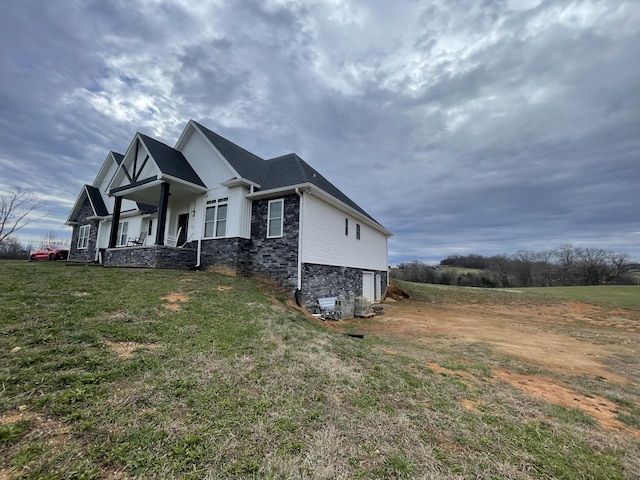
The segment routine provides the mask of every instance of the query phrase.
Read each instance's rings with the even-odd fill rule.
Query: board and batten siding
[[[230,180],[236,176],[219,152],[199,133],[194,131],[190,136],[183,147],[182,152],[185,157],[207,187],[211,189],[218,187],[220,183]]]
[[[357,268],[365,270],[387,271],[387,237],[362,221],[330,205],[307,192],[304,196],[304,217],[302,230],[303,242],[301,254],[302,262],[329,265]],[[345,218],[349,218],[349,233],[345,236]],[[356,224],[360,224],[360,241],[356,237]]]

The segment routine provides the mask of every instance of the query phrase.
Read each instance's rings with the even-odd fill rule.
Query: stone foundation
[[[301,290],[299,293],[300,303],[304,306],[315,303],[316,299],[327,297],[337,297],[351,291],[358,297],[362,295],[363,283],[363,271],[372,271],[346,267],[304,263],[302,267],[302,279]],[[387,271],[373,271],[374,275],[380,275],[382,291],[380,294],[381,298],[385,297],[387,286]]]
[[[197,260],[197,251],[193,249],[162,246],[143,246],[139,247],[115,248],[106,249],[104,256],[103,263],[103,267],[125,267],[179,269],[189,269],[195,267]]]
[[[202,267],[211,266],[216,268],[221,266],[230,268],[240,275],[249,275],[250,273],[248,262],[248,255],[251,239],[235,238],[226,238],[206,240],[201,240],[201,254],[200,263]],[[192,243],[197,249],[197,241]]]

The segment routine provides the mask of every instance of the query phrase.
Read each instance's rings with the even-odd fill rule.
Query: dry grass
[[[61,264],[0,263],[4,282],[0,305],[7,319],[0,327],[0,378],[0,478],[350,478],[639,478],[640,446],[629,430],[639,412],[637,384],[612,384],[598,378],[570,377],[495,350],[486,344],[439,336],[427,342],[407,329],[408,335],[375,335],[369,330],[363,339],[350,338],[292,307],[271,284],[209,272],[139,271],[92,269],[67,269]],[[570,403],[575,393],[581,404],[618,412],[610,428]],[[533,385],[555,388],[567,404],[534,395]],[[473,293],[468,301],[504,308]],[[424,311],[447,302],[440,296],[435,303],[422,299]],[[384,327],[388,309],[382,317],[367,321],[373,327]],[[633,328],[620,311],[611,322]],[[601,328],[592,314],[579,325]],[[41,293],[56,285],[56,294],[43,299]],[[463,295],[457,291],[454,304],[465,305]],[[623,327],[603,326],[617,333]]]

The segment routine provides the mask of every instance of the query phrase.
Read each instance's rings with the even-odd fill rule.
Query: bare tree
[[[23,247],[15,237],[6,237],[0,244],[0,258],[7,259],[12,259],[27,258],[29,251],[29,249]]]
[[[15,186],[11,186],[6,194],[0,196],[0,244],[8,237],[37,219],[30,218],[30,214],[40,207],[41,204],[36,195],[21,187]]]
[[[68,240],[63,239],[59,238],[55,232],[49,231],[41,237],[41,245],[68,245]]]

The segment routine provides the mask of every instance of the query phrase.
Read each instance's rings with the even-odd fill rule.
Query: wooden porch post
[[[115,197],[115,201],[111,229],[109,243],[109,248],[114,248],[117,244],[117,237],[118,227],[120,216],[121,211],[122,197]]]
[[[166,225],[166,219],[168,207],[169,194],[170,184],[166,183],[162,183],[161,188],[160,199],[158,211],[158,224],[156,228],[156,245],[164,245],[164,233]]]

